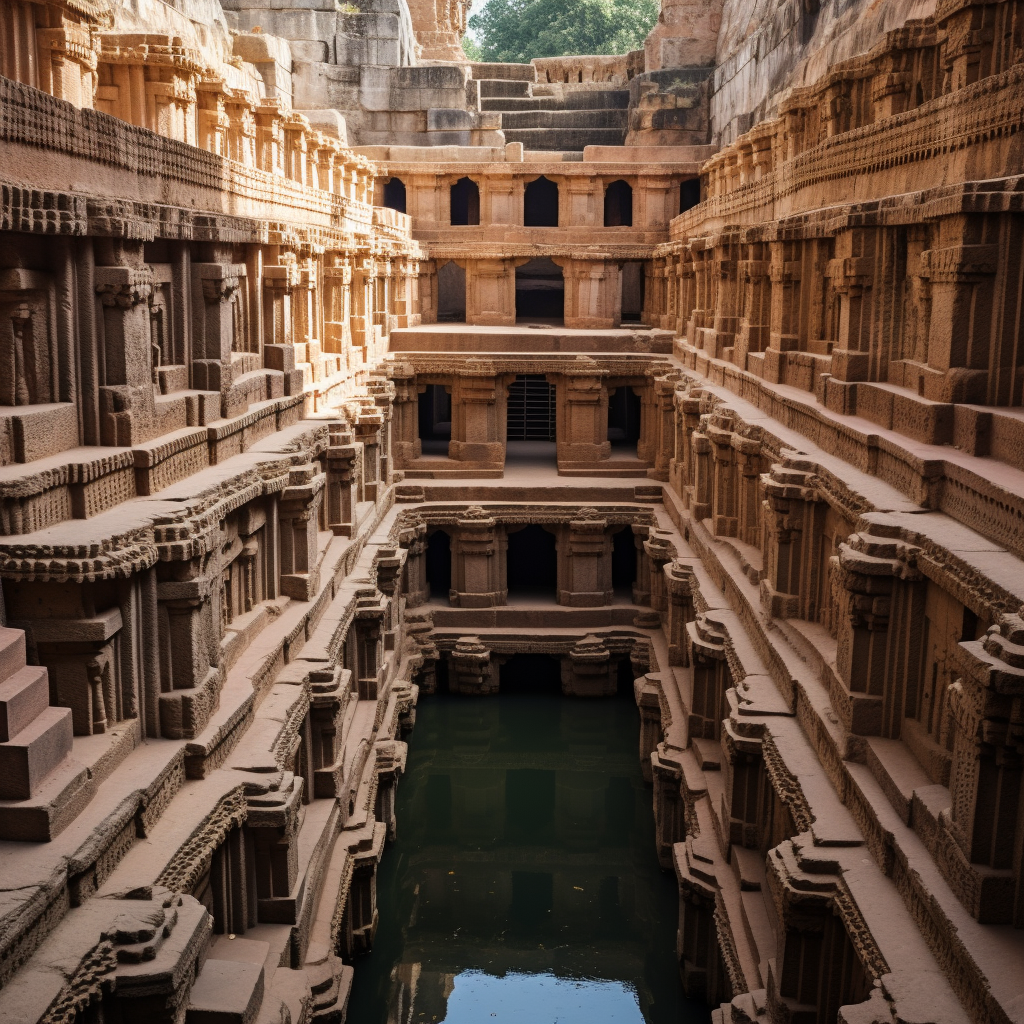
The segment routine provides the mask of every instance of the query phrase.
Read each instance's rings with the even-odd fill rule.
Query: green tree
[[[527,63],[534,57],[581,55],[621,54],[640,47],[658,17],[659,0],[489,0],[485,8],[469,20],[478,40],[479,60],[491,62]]]
[[[484,60],[480,47],[472,37],[467,35],[462,40],[461,45],[467,59],[476,62]]]

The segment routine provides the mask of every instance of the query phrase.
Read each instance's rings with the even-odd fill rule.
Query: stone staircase
[[[521,142],[526,150],[578,152],[591,145],[619,146],[624,143],[628,119],[629,90],[598,84],[543,84],[524,79],[491,78],[479,80],[481,110],[499,113],[506,143]],[[476,73],[487,73],[483,66],[477,65]]]
[[[27,808],[23,802],[31,801],[66,763],[72,748],[72,709],[50,706],[47,668],[27,665],[25,633],[20,630],[0,627],[0,806],[5,812],[0,818],[0,839],[50,839],[46,821],[40,829],[38,808]]]

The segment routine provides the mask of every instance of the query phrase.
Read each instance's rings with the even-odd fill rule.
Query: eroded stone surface
[[[1020,342],[1024,6],[1017,0],[682,0],[667,2],[643,52],[543,59],[528,65],[469,65],[459,52],[464,3],[296,4],[227,0],[141,7],[103,0],[7,3],[0,28],[0,1017],[14,1021],[343,1022],[356,958],[375,941],[377,861],[396,828],[394,804],[419,697],[444,686],[471,701],[501,690],[502,664],[523,653],[548,660],[566,697],[595,700],[630,681],[641,715],[638,755],[653,792],[658,860],[679,882],[681,982],[727,1022],[1017,1021],[1024,977],[1021,818],[1024,668],[1024,471]]]

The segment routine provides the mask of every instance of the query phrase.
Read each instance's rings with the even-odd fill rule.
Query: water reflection
[[[348,1019],[359,1024],[577,1024],[665,1024],[687,1018],[706,1022],[707,1010],[682,999],[674,954],[677,901],[674,880],[659,869],[654,853],[650,791],[643,784],[637,761],[637,712],[629,700],[570,701],[557,695],[475,698],[436,696],[421,701],[407,769],[398,796],[398,842],[385,852],[377,885],[380,923],[374,952],[358,964]]]

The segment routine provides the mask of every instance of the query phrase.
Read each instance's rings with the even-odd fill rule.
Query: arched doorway
[[[478,185],[468,177],[462,177],[450,187],[450,224],[453,226],[480,225],[480,197]]]
[[[557,591],[557,550],[555,536],[539,525],[532,524],[507,535],[507,547],[506,582],[509,598],[544,600],[555,599]]]
[[[382,206],[390,208],[402,213],[406,213],[406,186],[398,177],[391,177],[384,183]]]
[[[563,271],[550,259],[546,257],[531,260],[515,270],[516,320],[540,322],[556,325],[564,323],[564,299],[565,293]]]
[[[451,541],[449,535],[440,529],[429,535],[426,554],[426,570],[431,598],[448,602],[452,579],[451,550]]]
[[[604,226],[610,227],[619,226],[632,226],[633,220],[633,194],[631,186],[625,180],[617,180],[610,183],[605,190],[604,201]]]
[[[524,226],[557,227],[559,222],[559,208],[558,185],[546,177],[542,176],[526,185],[524,196]]]
[[[466,270],[453,261],[448,261],[439,268],[437,274],[437,317],[439,323],[464,323],[466,319]]]

